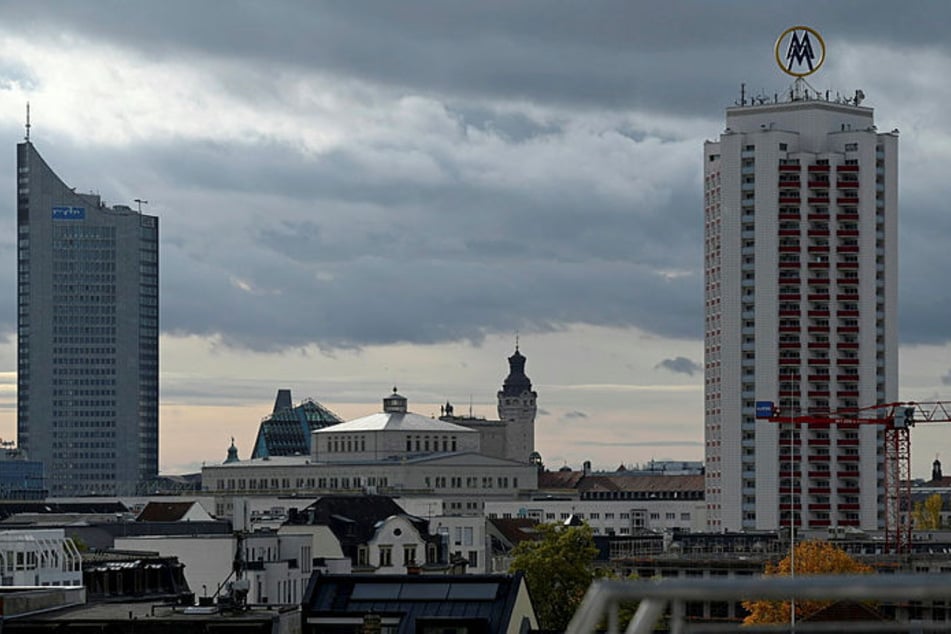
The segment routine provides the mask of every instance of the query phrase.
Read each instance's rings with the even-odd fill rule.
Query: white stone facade
[[[756,401],[773,401],[785,416],[839,413],[897,400],[897,134],[876,131],[871,108],[809,98],[791,102],[727,108],[725,132],[704,147],[705,387],[706,498],[709,530],[773,529],[794,524],[804,527],[851,526],[872,530],[883,524],[879,498],[883,475],[881,430],[871,426],[843,428],[819,424],[785,428],[755,417]]]

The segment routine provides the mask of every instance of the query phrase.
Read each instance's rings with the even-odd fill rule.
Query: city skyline
[[[699,459],[703,454],[703,339],[701,143],[722,129],[722,109],[734,103],[744,82],[750,95],[772,95],[792,84],[775,66],[771,43],[787,26],[803,23],[819,29],[829,47],[827,62],[809,81],[819,90],[864,91],[881,131],[900,129],[900,400],[934,400],[951,394],[950,290],[935,282],[951,261],[939,238],[948,230],[945,173],[951,165],[951,117],[945,111],[951,54],[939,28],[950,10],[909,11],[896,21],[887,3],[838,3],[832,7],[684,2],[668,7],[606,2],[599,11],[529,2],[513,7],[451,7],[422,3],[297,7],[290,3],[247,4],[225,15],[183,3],[110,7],[38,3],[0,8],[0,127],[11,148],[23,135],[25,102],[32,103],[32,141],[67,184],[84,193],[95,187],[108,204],[132,204],[137,197],[162,221],[161,471],[174,474],[223,458],[233,435],[244,458],[278,388],[290,387],[296,400],[313,397],[346,419],[374,412],[380,397],[396,384],[420,414],[436,414],[445,400],[490,418],[517,332],[539,400],[535,444],[550,468],[589,460],[605,468],[654,458]],[[1,437],[15,434],[15,194],[13,180],[2,184],[5,267],[0,267]],[[951,455],[947,432],[921,427],[913,431],[914,475],[927,476],[935,453]]]

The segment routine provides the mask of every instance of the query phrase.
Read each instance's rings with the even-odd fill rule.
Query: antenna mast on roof
[[[28,101],[26,104],[26,112],[25,135],[25,141],[30,142],[30,130],[31,126],[30,119],[30,105]]]

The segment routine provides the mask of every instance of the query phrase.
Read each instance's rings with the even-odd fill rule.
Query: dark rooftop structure
[[[313,431],[343,422],[341,418],[316,401],[308,399],[294,407],[289,389],[279,389],[277,395],[272,413],[261,422],[251,455],[251,459],[257,459],[278,456],[309,455],[311,447],[311,435]]]
[[[526,632],[538,626],[522,575],[451,575],[441,576],[391,575],[314,575],[309,583],[302,606],[303,633],[330,632],[361,632],[365,618],[377,618],[384,631],[402,634],[443,631],[444,627],[459,631],[486,633],[505,632]],[[338,624],[334,629],[328,629],[329,624]]]
[[[508,358],[510,369],[508,376],[504,379],[502,392],[503,396],[512,397],[517,397],[522,395],[523,393],[532,391],[532,384],[530,379],[526,376],[525,371],[526,357],[520,353],[517,344],[516,349],[513,355]]]
[[[369,542],[376,532],[377,524],[392,516],[404,516],[412,523],[427,542],[431,542],[439,546],[441,542],[438,536],[429,534],[429,522],[421,518],[409,515],[390,497],[370,495],[358,496],[326,496],[319,499],[302,511],[292,511],[288,517],[287,525],[318,525],[327,526],[338,540],[343,555],[351,559],[355,565],[358,561],[358,549]]]

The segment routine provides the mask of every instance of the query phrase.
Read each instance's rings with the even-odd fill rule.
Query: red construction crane
[[[772,402],[757,402],[757,418],[780,424],[802,424],[818,426],[836,425],[841,427],[864,425],[876,425],[884,428],[885,514],[885,540],[887,553],[904,554],[909,551],[911,540],[911,461],[910,428],[919,423],[934,422],[951,422],[951,402],[937,401],[933,402],[898,402],[857,409],[847,413],[810,414],[794,416],[788,415],[773,406]]]

